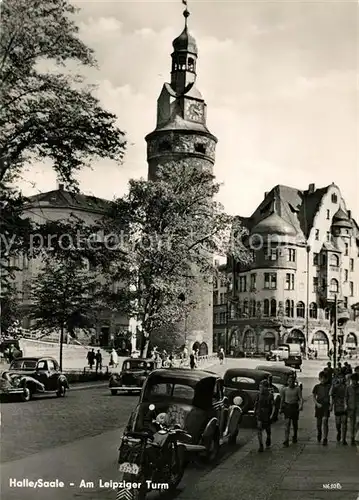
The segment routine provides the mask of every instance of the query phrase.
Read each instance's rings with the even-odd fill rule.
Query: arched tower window
[[[246,318],[248,315],[249,309],[249,305],[247,300],[246,299],[243,303],[243,314]]]
[[[335,267],[339,267],[339,259],[338,255],[334,254],[332,254],[330,258],[330,265]]]
[[[339,289],[339,284],[337,280],[333,278],[330,282],[330,291],[333,293],[338,293]]]
[[[313,303],[310,304],[309,309],[309,317],[312,319],[317,319],[317,304],[313,302]]]
[[[207,153],[206,152],[206,146],[202,143],[196,143],[194,147],[195,147],[195,152],[203,154]]]
[[[285,305],[285,315],[288,317],[293,317],[294,315],[294,301],[292,300],[286,300]]]
[[[304,302],[300,301],[301,302],[298,302],[296,310],[297,316],[297,317],[302,318],[306,317],[305,316],[305,306]]]
[[[191,57],[189,57],[188,60],[188,64],[187,68],[189,72],[190,71],[194,72],[195,70],[195,62],[193,58]]]
[[[267,299],[265,299],[263,305],[263,315],[265,316],[269,316],[270,307],[269,306],[269,300]]]
[[[158,150],[159,148],[159,152],[171,151],[171,145],[169,141],[162,141],[159,145]]]
[[[277,307],[276,300],[274,299],[272,299],[270,305],[270,316],[272,317],[276,317],[277,311]]]

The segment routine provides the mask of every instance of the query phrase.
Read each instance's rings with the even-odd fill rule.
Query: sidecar
[[[236,404],[229,404],[228,398],[224,396],[224,386],[223,379],[213,372],[178,368],[170,369],[158,369],[150,373],[143,386],[138,405],[133,412],[127,426],[127,432],[141,432],[150,427],[153,417],[153,412],[149,409],[150,405],[155,405],[157,413],[166,413],[169,424],[183,429],[191,438],[186,437],[186,433],[179,437],[180,442],[185,446],[187,452],[194,452],[199,454],[209,462],[216,461],[221,444],[235,444],[239,431],[239,427],[242,417],[242,409]]]

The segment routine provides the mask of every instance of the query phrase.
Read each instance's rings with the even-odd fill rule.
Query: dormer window
[[[162,141],[159,145],[159,151],[162,152],[171,151],[171,145],[169,141]]]
[[[331,197],[331,199],[332,203],[336,204],[338,200],[337,196],[334,192]]]
[[[206,148],[204,144],[202,143],[196,143],[195,146],[195,151],[198,153],[205,154],[206,152]]]

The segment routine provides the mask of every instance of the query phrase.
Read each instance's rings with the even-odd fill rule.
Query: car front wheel
[[[56,396],[59,397],[65,397],[66,393],[66,387],[63,385],[61,385],[56,393]]]
[[[31,400],[32,398],[32,393],[31,389],[27,386],[25,385],[23,389],[23,392],[21,396],[21,400],[24,402],[27,402]]]

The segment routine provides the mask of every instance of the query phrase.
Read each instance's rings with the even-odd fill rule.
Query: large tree
[[[90,275],[85,267],[73,259],[64,260],[48,259],[42,271],[32,281],[32,296],[31,317],[34,321],[33,328],[44,332],[55,331],[60,332],[60,369],[62,369],[62,347],[66,333],[74,338],[76,329],[80,329],[90,331],[96,325],[97,296],[98,280]]]
[[[77,189],[76,174],[94,160],[104,158],[122,162],[126,144],[124,133],[116,126],[117,117],[102,108],[101,104],[93,94],[93,86],[86,85],[84,77],[80,73],[82,68],[97,66],[93,51],[79,39],[79,30],[75,22],[76,9],[66,0],[4,0],[1,5],[0,54],[0,151],[1,225],[0,272],[2,285],[6,284],[13,269],[10,262],[10,257],[29,250],[29,233],[38,231],[29,219],[25,220],[22,215],[25,200],[11,187],[21,178],[24,167],[31,169],[32,165],[44,160],[50,165],[68,188]]]
[[[68,62],[93,67],[96,63],[93,52],[78,37],[78,28],[74,20],[75,8],[66,0],[3,0],[1,10],[0,63],[1,106],[0,119],[0,156],[1,180],[9,173],[13,176],[24,164],[45,159],[51,160],[53,167],[66,184],[73,184],[73,174],[96,158],[122,159],[125,144],[124,135],[116,125],[116,116],[104,110],[92,93],[93,87],[85,86],[83,76],[68,69]]]
[[[138,319],[142,335],[142,354],[146,351],[149,342],[155,333],[164,328],[172,328],[175,323],[184,319],[187,311],[196,305],[190,302],[189,291],[198,279],[198,273],[202,275],[204,286],[209,286],[215,271],[213,264],[213,255],[232,255],[241,262],[249,260],[249,255],[240,241],[245,230],[238,224],[233,229],[233,218],[225,214],[221,205],[215,199],[220,187],[211,173],[205,170],[197,169],[183,160],[159,169],[157,181],[131,180],[128,195],[113,203],[104,223],[105,234],[111,235],[106,246],[112,262],[109,281],[126,282],[127,286],[119,295],[114,294],[109,298],[114,306],[125,308],[129,315]],[[118,260],[116,252],[126,250],[126,259]],[[236,238],[232,237],[235,232]]]

